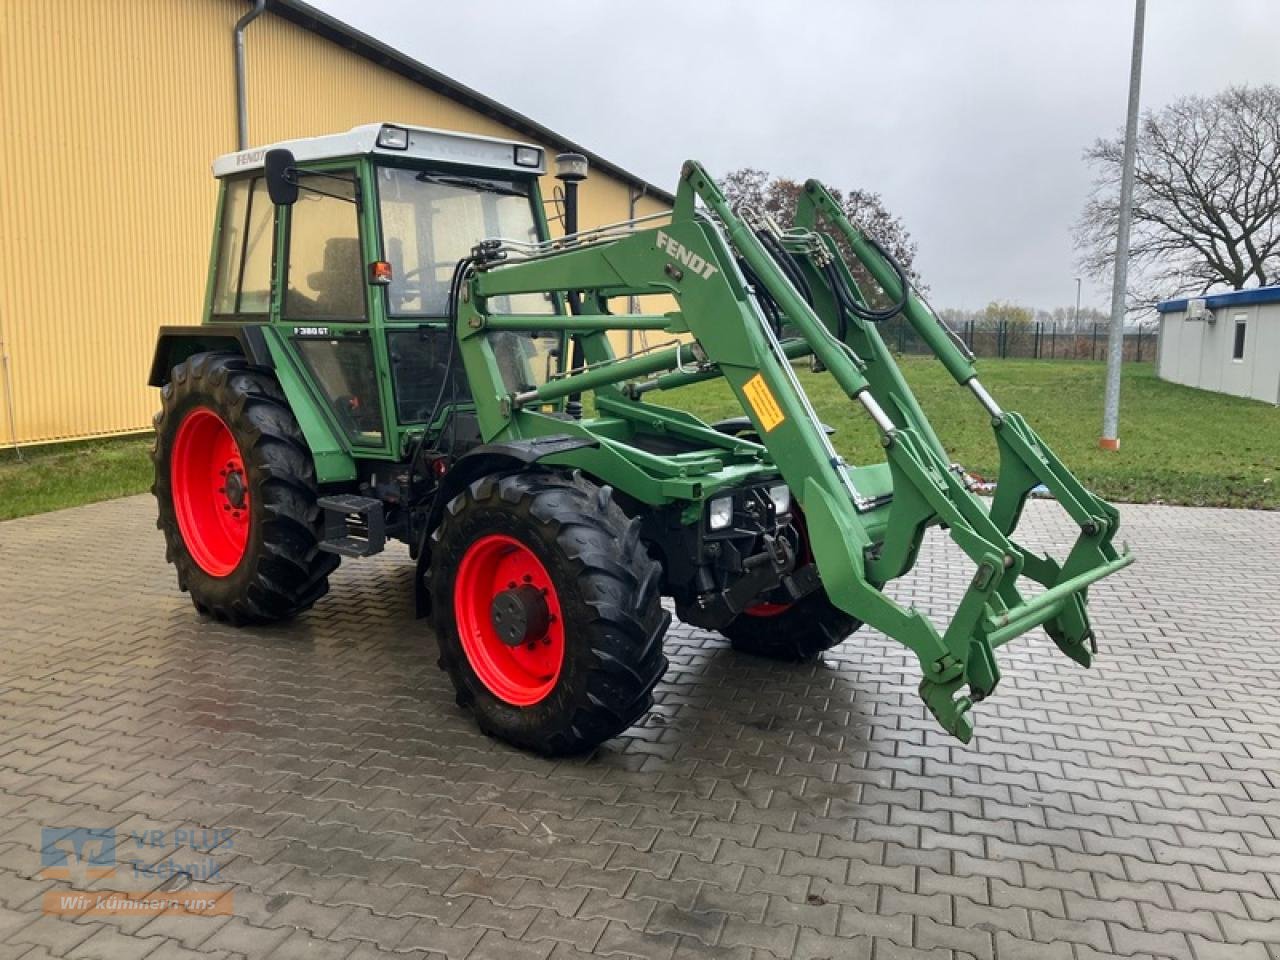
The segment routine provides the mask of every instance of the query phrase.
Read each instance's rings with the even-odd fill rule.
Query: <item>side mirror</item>
[[[290,150],[277,148],[266,151],[264,158],[264,173],[269,196],[274,204],[287,206],[295,203],[298,197],[299,189],[294,156]]]

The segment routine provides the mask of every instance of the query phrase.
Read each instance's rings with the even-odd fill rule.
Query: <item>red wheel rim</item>
[[[477,677],[496,698],[515,706],[531,706],[543,700],[555,687],[563,664],[565,645],[564,624],[557,593],[546,568],[532,551],[521,542],[504,534],[482,536],[469,547],[458,568],[453,595],[455,617],[463,650]],[[534,587],[541,595],[547,614],[546,628],[515,646],[501,640],[490,613],[499,594],[524,587]]]
[[[749,616],[763,618],[779,616],[792,608],[793,603],[779,603],[764,601],[749,605],[743,609],[743,613]]]
[[[235,570],[246,552],[250,529],[250,499],[247,476],[239,448],[227,424],[209,408],[197,407],[188,413],[179,426],[171,454],[170,475],[173,503],[180,532],[190,556],[202,570],[212,576],[223,577]]]

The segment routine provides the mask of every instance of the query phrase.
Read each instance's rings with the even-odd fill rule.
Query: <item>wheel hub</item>
[[[495,595],[490,608],[490,620],[498,637],[506,646],[515,647],[530,643],[535,643],[546,635],[550,622],[550,612],[542,591],[528,583],[512,589],[505,590]]]
[[[243,509],[246,498],[246,487],[242,471],[233,467],[226,475],[224,490],[227,499],[232,508],[238,510]]]

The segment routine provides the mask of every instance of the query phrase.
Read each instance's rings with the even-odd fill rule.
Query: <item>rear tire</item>
[[[749,608],[720,630],[729,639],[733,650],[778,661],[803,662],[811,660],[845,640],[861,626],[861,622],[833,605],[821,589],[787,605],[765,603]]]
[[[629,520],[613,499],[610,487],[598,487],[580,476],[535,469],[481,477],[450,502],[435,536],[429,578],[441,666],[451,677],[459,705],[471,707],[483,732],[520,747],[551,756],[587,751],[633,725],[652,705],[652,691],[667,669],[662,641],[671,617],[660,605],[661,571],[639,540],[639,520]],[[521,632],[503,639],[498,632],[499,614],[517,606]]]
[[[159,527],[166,539],[166,559],[176,567],[179,588],[190,593],[197,611],[233,625],[261,624],[287,619],[311,607],[328,589],[328,575],[339,565],[338,557],[318,550],[320,526],[314,465],[302,433],[274,376],[233,353],[200,353],[177,365],[162,392],[162,408],[155,418],[156,437],[152,452]]]

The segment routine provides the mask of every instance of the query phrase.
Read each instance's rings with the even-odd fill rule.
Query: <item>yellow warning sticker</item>
[[[757,374],[744,384],[744,392],[751,407],[765,432],[770,432],[785,420],[785,416],[761,374]]]

